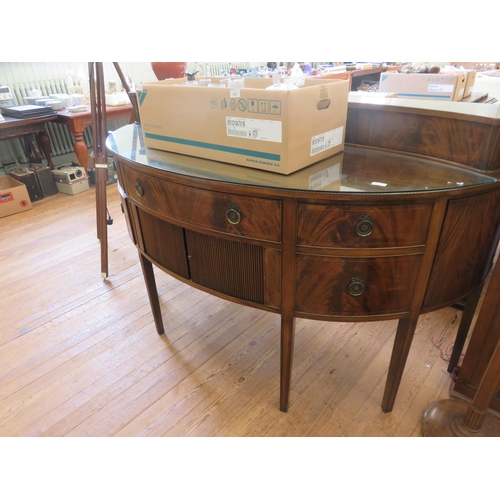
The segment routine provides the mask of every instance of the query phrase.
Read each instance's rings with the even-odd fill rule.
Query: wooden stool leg
[[[387,413],[392,411],[407,359],[418,320],[418,317],[413,320],[407,319],[402,319],[399,321],[390,362],[385,390],[382,403],[382,410]]]
[[[160,335],[164,333],[164,328],[158,294],[156,285],[152,263],[139,252],[139,258],[144,278],[151,307],[153,316],[157,331]]]
[[[280,380],[280,410],[283,412],[287,412],[289,403],[289,396],[290,392],[293,355],[295,331],[295,318],[284,319],[282,315],[281,322],[281,357]]]
[[[467,298],[457,333],[447,370],[450,374],[458,366],[465,342],[480,298],[483,287],[480,286]]]

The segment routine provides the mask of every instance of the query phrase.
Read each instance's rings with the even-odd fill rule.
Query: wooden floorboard
[[[435,400],[449,397],[451,380],[439,350],[449,351],[462,312],[451,307],[421,317],[393,412],[385,415],[380,407],[397,322],[333,323],[297,320],[295,351],[289,412],[279,412],[279,347],[280,325],[278,315],[246,307],[206,294],[155,270],[166,333],[160,337],[156,332],[135,248],[129,239],[115,184],[107,187],[108,207],[114,222],[109,228],[109,278],[101,278],[99,244],[95,233],[95,188],[75,196],[59,194],[34,203],[31,211],[0,219],[1,247],[0,300],[1,314],[0,343],[0,436],[385,436],[420,437],[420,418],[425,408]]]

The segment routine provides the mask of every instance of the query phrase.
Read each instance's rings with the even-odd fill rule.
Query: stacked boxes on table
[[[244,78],[244,87],[218,87],[185,85],[186,79],[174,79],[144,84],[138,92],[140,119],[145,143],[148,147],[280,173],[288,174],[333,155],[343,150],[346,124],[349,86],[347,81],[324,81],[306,78],[304,87],[290,90],[267,89],[272,85],[272,80],[265,78]],[[219,82],[218,78],[212,78],[212,82]]]
[[[457,69],[457,73],[404,73],[390,72],[382,73],[379,84],[379,92],[396,92],[399,98],[432,99],[446,101],[458,101],[464,98],[466,89],[467,79],[467,73],[464,71],[459,72]]]

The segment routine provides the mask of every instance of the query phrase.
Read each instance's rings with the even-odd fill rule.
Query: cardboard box
[[[432,99],[446,101],[458,101],[463,98],[466,84],[466,72],[438,74],[426,73],[405,73],[387,72],[381,74],[379,86],[379,92],[397,92],[399,98]]]
[[[464,98],[470,96],[472,93],[476,78],[476,71],[474,70],[470,70],[466,71],[466,78],[467,76],[465,88],[463,96]]]
[[[26,186],[22,183],[9,176],[0,176],[0,217],[4,217],[28,210],[32,209],[32,206]]]
[[[187,79],[174,79],[145,84],[138,94],[141,123],[145,145],[152,148],[271,171],[283,174],[288,174],[333,155],[343,150],[344,144],[349,85],[347,81],[307,79],[304,87],[291,90],[271,90],[272,80],[265,78],[244,78],[245,88],[194,86],[183,85]],[[211,77],[213,82],[218,82],[220,78]]]

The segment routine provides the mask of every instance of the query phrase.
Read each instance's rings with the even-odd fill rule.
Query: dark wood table
[[[21,138],[29,160],[34,163],[42,163],[40,148],[45,155],[49,167],[54,167],[51,157],[50,150],[50,139],[45,130],[45,122],[57,120],[57,115],[39,116],[38,117],[21,119],[4,116],[5,120],[0,122],[0,140],[7,140],[17,138]]]
[[[142,131],[139,125],[129,125],[109,134],[106,146],[116,161],[120,192],[131,237],[137,248],[158,333],[165,332],[153,270],[153,265],[192,286],[234,302],[281,314],[281,357],[280,410],[288,411],[296,318],[325,321],[368,321],[399,320],[382,403],[384,413],[392,410],[420,315],[468,299],[460,328],[467,331],[478,302],[480,290],[489,271],[499,236],[500,181],[472,169],[414,154],[404,154],[371,147],[348,145],[343,152],[288,176],[145,148],[141,142]]]
[[[349,143],[435,158],[494,175],[500,175],[500,107],[496,104],[486,105],[482,103],[462,102],[437,102],[433,100],[373,97],[368,97],[351,93],[349,97],[349,101],[345,142]]]
[[[87,106],[87,110],[83,112],[73,113],[66,110],[59,111],[57,114],[57,122],[67,125],[74,137],[74,149],[80,165],[87,171],[88,163],[88,149],[84,140],[84,132],[87,127],[92,124],[92,119],[90,106]],[[106,118],[109,120],[124,118],[130,118],[133,111],[132,104],[120,106],[106,106]]]

